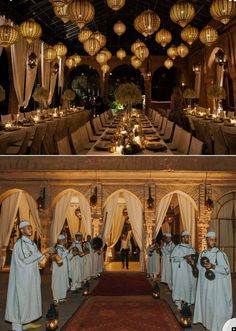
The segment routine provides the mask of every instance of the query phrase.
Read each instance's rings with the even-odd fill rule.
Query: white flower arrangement
[[[0,102],[4,101],[5,99],[5,92],[4,88],[0,85]]]
[[[32,95],[34,100],[39,103],[42,103],[48,100],[49,96],[49,91],[46,89],[42,87],[36,87],[36,89],[34,91],[33,95]]]
[[[66,89],[68,90],[65,90],[62,96],[62,99],[68,101],[73,101],[75,99],[76,95],[74,91],[70,89]]]
[[[193,89],[189,89],[189,88],[184,91],[183,96],[185,99],[194,99],[196,98],[196,94],[194,90]]]
[[[208,98],[212,100],[215,99],[219,100],[227,98],[226,97],[226,93],[224,88],[217,85],[211,85],[207,87],[207,94]]]
[[[123,104],[134,104],[132,105],[138,104],[142,102],[142,95],[141,91],[139,87],[133,83],[124,83],[126,84],[121,84],[116,90],[114,94],[117,102]]]

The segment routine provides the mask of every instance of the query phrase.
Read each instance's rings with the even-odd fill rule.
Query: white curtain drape
[[[61,88],[61,92],[63,91],[64,83],[64,77],[65,61],[65,56],[59,59],[59,67],[58,82],[58,93]]]
[[[198,99],[200,95],[201,85],[201,68],[200,71],[196,72],[195,73],[195,90],[196,96]]]
[[[191,236],[192,245],[195,246],[195,209],[193,203],[188,198],[188,197],[178,194],[177,193],[180,210],[181,217],[184,229],[190,232]]]
[[[50,84],[49,93],[48,104],[49,106],[52,102],[53,97],[55,90],[56,83],[58,75],[57,73],[55,74],[56,73],[51,73],[50,78]]]
[[[44,51],[47,46],[44,42],[41,42],[41,83],[42,87],[48,90],[49,90],[50,76],[50,63],[45,61],[44,56]]]
[[[111,229],[115,213],[118,202],[119,195],[118,194],[114,194],[109,200],[109,204],[108,202],[107,204],[104,211],[104,217],[106,217],[106,220],[103,221],[107,223],[105,224],[104,225],[104,230],[102,234],[102,237],[104,244],[109,240],[110,234]]]
[[[30,221],[31,219],[33,224],[34,223],[35,230],[37,230],[38,235],[42,236],[42,230],[41,223],[38,212],[37,204],[33,197],[26,193],[25,195],[27,200],[30,214]]]
[[[155,236],[157,236],[161,228],[166,215],[171,201],[173,196],[173,194],[168,194],[170,195],[165,196],[160,202],[157,213],[156,222]]]
[[[92,224],[91,211],[89,203],[87,199],[81,194],[79,196],[79,202],[82,218],[82,223],[85,229],[86,234],[88,235],[92,235]]]
[[[78,232],[79,228],[79,222],[78,218],[75,214],[75,210],[73,206],[69,206],[67,212],[67,216],[66,216],[68,223],[69,229],[72,236],[73,237],[74,237],[76,232]]]

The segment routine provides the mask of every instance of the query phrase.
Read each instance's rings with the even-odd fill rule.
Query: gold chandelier
[[[13,27],[9,25],[3,25],[1,26],[0,27],[0,46],[6,48],[14,44],[18,36],[18,31]]]
[[[65,64],[68,68],[69,69],[71,69],[76,66],[75,63],[74,59],[72,58],[74,57],[70,57],[66,59]]]
[[[236,15],[236,3],[235,1],[223,0],[214,0],[211,5],[210,10],[211,15],[214,19],[223,23],[223,24],[227,24],[230,20],[232,18]]]
[[[218,38],[218,34],[217,30],[208,25],[202,29],[199,35],[199,38],[201,42],[207,46],[211,46]]]
[[[117,58],[121,60],[122,61],[126,56],[126,54],[125,49],[124,51],[121,47],[117,52],[116,54]]]
[[[81,29],[79,33],[78,34],[78,40],[82,43],[83,43],[91,37],[93,33],[91,30],[86,27],[82,29]]]
[[[92,21],[95,15],[95,9],[93,5],[87,0],[73,0],[68,6],[67,12],[70,18],[80,29],[84,27],[83,26]]]
[[[78,66],[82,59],[81,58],[78,54],[75,54],[70,57],[74,60],[75,66]]]
[[[172,46],[168,48],[167,50],[167,54],[173,61],[178,55],[177,47],[174,45],[170,45]]]
[[[173,67],[174,62],[169,58],[167,58],[164,63],[164,65],[167,69],[171,69],[169,68]]]
[[[139,39],[138,39],[131,45],[131,49],[132,53],[135,53],[135,49],[140,46],[145,46],[145,44]]]
[[[101,67],[101,70],[105,75],[108,71],[109,73],[110,68],[111,67],[107,64],[103,64]]]
[[[47,47],[44,51],[44,57],[45,61],[50,62],[54,61],[56,59],[57,55],[56,50],[51,46]]]
[[[61,7],[65,7],[63,6],[67,5],[73,1],[74,0],[50,0],[50,2],[51,2],[53,6]]]
[[[121,9],[125,4],[125,0],[107,0],[107,3],[108,7],[115,11],[117,11]]]
[[[70,18],[68,14],[67,15],[67,11],[68,5],[61,6],[53,5],[53,8],[55,15],[63,21],[63,23],[66,23],[70,21]]]
[[[105,47],[106,43],[106,39],[105,34],[104,36],[101,32],[97,31],[93,33],[92,36],[93,38],[97,39],[100,45],[100,49],[101,48]]]
[[[189,53],[189,50],[187,46],[182,43],[183,44],[180,44],[177,48],[178,55],[182,58],[186,57]]]
[[[170,17],[173,22],[178,24],[182,27],[184,27],[194,18],[195,14],[195,9],[193,5],[189,2],[183,0],[173,5],[170,10]]]
[[[119,20],[119,21],[116,22],[113,27],[114,32],[119,36],[120,36],[126,32],[126,26],[123,22]]]
[[[62,57],[66,55],[68,50],[67,51],[67,47],[62,43],[60,42],[53,46],[53,47],[56,51],[58,57]]]
[[[145,10],[139,15],[135,18],[134,22],[134,26],[136,30],[144,36],[146,37],[151,35],[159,29],[161,21],[160,18],[154,11],[150,10]]]
[[[142,64],[142,60],[141,62],[136,56],[132,56],[131,59],[131,64],[135,69],[139,68]]]
[[[172,34],[167,30],[163,28],[164,29],[162,29],[156,33],[155,39],[157,43],[162,45],[163,48],[166,47],[167,44],[171,42],[172,38]]]
[[[136,48],[134,53],[139,60],[142,61],[142,62],[146,60],[146,57],[147,59],[149,55],[149,51],[147,47],[145,46],[140,46]]]
[[[96,61],[101,65],[106,64],[108,60],[106,52],[102,51],[100,52],[96,55]]]
[[[84,48],[87,53],[91,56],[94,56],[100,49],[100,45],[99,41],[95,38],[94,37],[90,37],[89,39],[84,42]]]
[[[190,45],[192,45],[192,43],[198,39],[199,34],[198,29],[190,25],[186,26],[181,32],[181,38]]]
[[[42,33],[42,29],[40,25],[32,19],[30,19],[20,24],[20,26],[19,28],[21,35],[25,38],[30,45],[32,43],[34,39],[40,38],[40,37]]]

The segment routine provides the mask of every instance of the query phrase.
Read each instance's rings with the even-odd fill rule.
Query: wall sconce
[[[90,198],[90,203],[91,207],[96,207],[97,203],[97,187],[95,187],[92,195]]]
[[[151,186],[149,186],[148,190],[149,188],[149,196],[147,200],[147,208],[149,209],[153,209],[154,207],[154,200],[151,195]]]
[[[37,55],[33,52],[31,52],[31,53],[28,57],[28,59],[27,64],[30,69],[34,69],[38,64],[38,59]]]
[[[156,299],[160,299],[160,288],[157,282],[154,284],[153,293],[153,298]]]
[[[54,304],[51,304],[49,309],[46,315],[46,331],[54,330],[58,329],[58,323],[59,325],[58,317],[58,313],[56,309]]]
[[[194,64],[192,68],[193,72],[197,73],[200,72],[201,67],[200,63],[195,63],[197,64]]]
[[[180,313],[180,325],[185,328],[183,329],[190,328],[191,328],[191,318],[192,314],[189,306],[187,305],[189,304],[184,304],[184,305]]]
[[[215,55],[215,60],[216,64],[218,64],[220,66],[224,66],[226,64],[227,60],[225,53],[224,54],[223,50],[219,49]]]
[[[45,207],[45,203],[46,191],[46,187],[42,187],[44,188],[40,188],[40,195],[38,199],[35,201],[37,201],[38,209],[39,211],[43,211]]]

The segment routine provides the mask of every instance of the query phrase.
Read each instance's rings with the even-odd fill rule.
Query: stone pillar
[[[94,188],[96,186],[97,188],[97,202],[96,206],[91,206],[92,227],[92,236],[100,235],[102,230],[102,225],[104,220],[102,218],[102,184],[98,183],[95,185],[91,187],[91,195],[93,194]]]
[[[39,212],[39,217],[41,221],[43,235],[41,239],[41,245],[43,251],[46,247],[48,247],[52,244],[51,242],[50,233],[53,216],[53,211],[51,208],[51,192],[50,187],[49,185],[45,185],[46,188],[45,193],[45,200],[44,209],[40,211]]]
[[[18,113],[18,102],[17,97],[15,91],[13,80],[13,74],[12,69],[11,58],[10,49],[7,49],[8,66],[9,72],[9,80],[10,84],[9,89],[9,95],[8,112],[10,114],[14,114]]]
[[[154,200],[155,198],[155,184],[151,183],[153,184],[145,184],[145,193],[144,212],[144,230],[145,234],[144,249],[151,243],[152,239],[155,234],[154,231],[155,231],[154,226],[155,228],[155,199],[153,208],[148,208],[147,200],[149,196],[149,186],[151,189],[151,195]]]

